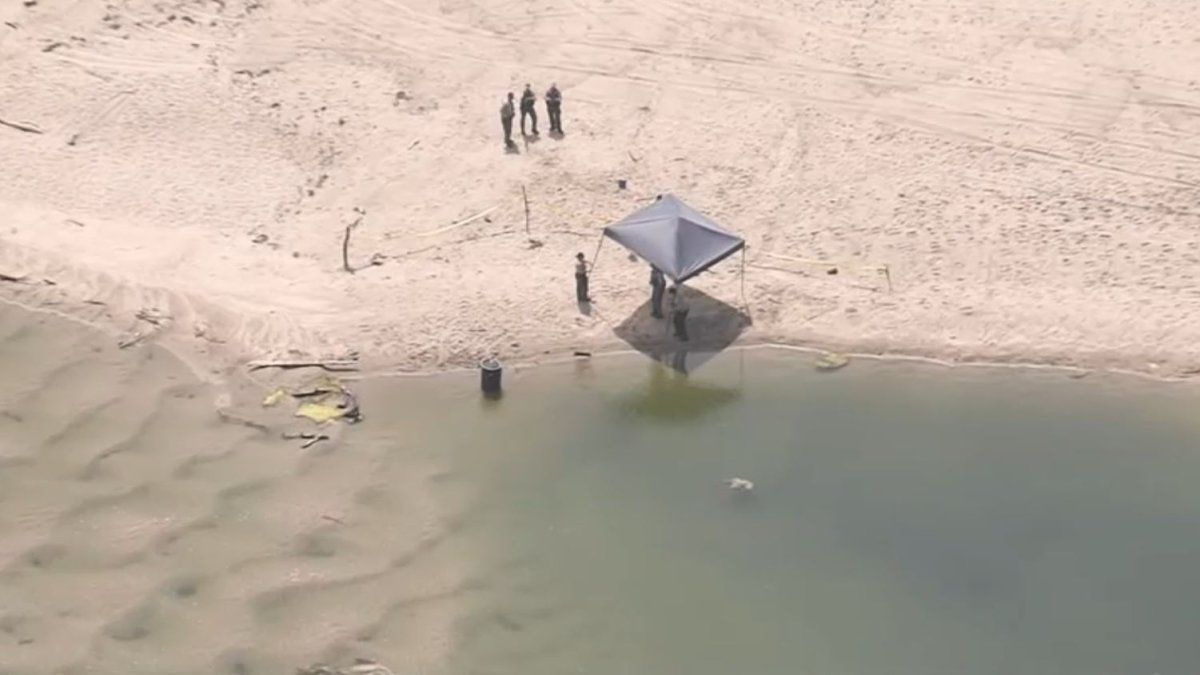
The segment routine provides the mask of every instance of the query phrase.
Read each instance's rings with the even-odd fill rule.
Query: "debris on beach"
[[[842,354],[829,352],[824,354],[815,362],[814,367],[820,371],[832,371],[840,369],[848,365],[850,358]]]
[[[320,434],[311,432],[289,433],[285,432],[280,436],[286,440],[304,440],[305,442],[300,445],[300,449],[306,449],[321,441],[330,440],[329,436],[325,434]]]
[[[340,382],[329,376],[323,375],[292,390],[281,387],[267,395],[262,401],[262,407],[273,407],[288,396],[302,401],[295,412],[294,416],[306,418],[318,424],[325,424],[333,420],[342,419],[349,423],[361,422],[362,416],[356,396]]]
[[[324,424],[332,420],[337,419],[343,416],[344,410],[336,405],[320,403],[304,403],[296,411],[295,416],[307,418],[318,424]]]

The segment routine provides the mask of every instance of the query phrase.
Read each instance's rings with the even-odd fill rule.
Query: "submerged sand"
[[[289,673],[318,661],[343,665],[357,658],[374,658],[398,672],[428,672],[444,660],[466,582],[462,563],[469,558],[455,535],[455,500],[434,485],[440,461],[393,438],[373,436],[370,420],[355,428],[354,446],[344,444],[336,424],[324,431],[334,438],[304,450],[280,433],[310,429],[285,410],[264,410],[244,392],[214,389],[161,349],[143,346],[121,351],[106,336],[59,319],[0,307],[0,587],[0,672],[10,675],[33,673],[140,673],[151,675],[194,673]]]
[[[745,296],[754,324],[741,339],[971,359],[1066,363],[1180,374],[1200,366],[1199,280],[1200,100],[1200,6],[1175,2],[1167,12],[1150,0],[961,2],[725,2],[717,0],[553,0],[512,4],[394,0],[236,0],[98,3],[40,0],[0,8],[0,118],[32,130],[0,126],[0,208],[6,215],[0,242],[0,272],[23,281],[0,283],[7,298],[58,309],[129,335],[148,331],[195,352],[231,356],[359,354],[407,370],[437,369],[495,353],[509,359],[620,343],[612,331],[646,300],[645,269],[608,248],[594,276],[597,313],[581,317],[572,300],[571,256],[595,248],[599,227],[669,190],[748,237]],[[502,153],[497,112],[503,93],[531,81],[540,92],[553,81],[565,92],[564,138],[525,143],[517,156]],[[733,306],[742,304],[738,263],[732,260],[696,282],[697,288]],[[355,275],[341,270],[342,228],[361,218],[349,248]],[[171,319],[162,326],[136,317],[144,308]],[[838,275],[795,258],[836,261]],[[892,291],[872,266],[889,266]],[[527,235],[521,187],[531,204]]]

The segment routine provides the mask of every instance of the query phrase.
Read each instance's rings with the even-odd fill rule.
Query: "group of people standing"
[[[519,103],[521,132],[523,136],[531,135],[535,137],[539,135],[536,108],[537,97],[530,84],[526,84]],[[553,82],[545,94],[545,101],[551,134],[563,134],[561,116],[562,94]],[[508,92],[506,101],[502,105],[500,111],[505,147],[509,149],[514,148],[515,144],[512,140],[512,129],[516,111],[514,104],[514,93]],[[531,122],[531,134],[526,133],[526,123],[527,117]]]
[[[651,316],[657,319],[664,319],[663,306],[664,294],[668,296],[670,317],[676,338],[682,341],[688,341],[687,319],[690,308],[685,297],[684,286],[676,284],[667,289],[665,276],[659,268],[651,265],[650,281],[651,291]],[[577,302],[583,305],[591,302],[589,291],[589,266],[583,253],[579,252],[576,256],[575,274]]]

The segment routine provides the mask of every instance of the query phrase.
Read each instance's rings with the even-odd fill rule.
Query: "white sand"
[[[133,315],[151,307],[173,318],[156,339],[233,358],[286,354],[335,355],[351,351],[401,369],[428,370],[472,361],[493,350],[506,359],[618,345],[612,329],[646,300],[645,270],[607,246],[594,278],[598,314],[582,318],[573,303],[571,255],[594,250],[599,228],[662,191],[673,191],[746,236],[751,245],[745,287],[754,325],[741,339],[972,359],[1114,366],[1176,374],[1200,366],[1200,322],[1188,320],[1200,305],[1200,75],[1200,5],[1132,0],[885,1],[551,0],[516,3],[392,0],[250,0],[89,3],[40,0],[0,8],[0,119],[44,129],[42,135],[0,126],[0,209],[4,213],[0,273],[29,275],[34,284],[0,283],[4,297],[60,310],[126,332],[154,327]],[[497,110],[503,93],[528,81],[540,92],[556,80],[565,93],[565,140],[541,139],[513,157],[501,151]],[[357,207],[367,212],[350,251],[356,266],[380,252],[387,262],[352,275],[341,271],[341,232]],[[737,261],[731,260],[695,283],[711,296],[740,305]],[[842,260],[838,276],[771,255]],[[527,246],[520,185],[528,188],[536,248]],[[875,273],[854,266],[889,264],[894,291]],[[493,206],[491,216],[447,231],[446,226]]]

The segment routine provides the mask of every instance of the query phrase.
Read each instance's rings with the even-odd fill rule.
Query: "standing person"
[[[676,338],[682,341],[688,341],[687,324],[687,316],[690,309],[684,297],[684,290],[682,286],[676,285],[669,289],[670,298],[671,316]]]
[[[535,107],[536,99],[536,95],[532,90],[531,85],[527,83],[520,101],[521,125],[522,134],[525,135],[526,131],[526,116],[530,117],[532,121],[532,135],[537,136],[539,132],[537,128],[537,117]]]
[[[563,133],[561,123],[561,111],[562,95],[554,82],[547,91],[545,95],[546,107],[549,120],[551,133],[557,133],[561,135]]]
[[[575,273],[577,302],[581,303],[590,303],[588,283],[588,266],[585,259],[584,253],[580,252],[576,256]]]
[[[651,313],[653,318],[659,319],[663,318],[663,314],[662,303],[666,284],[664,276],[661,270],[652,265],[650,278],[651,292]]]
[[[511,148],[514,144],[511,138],[513,120],[515,116],[514,101],[514,94],[510,91],[507,96],[507,100],[501,105],[500,114],[504,136],[505,148]]]

